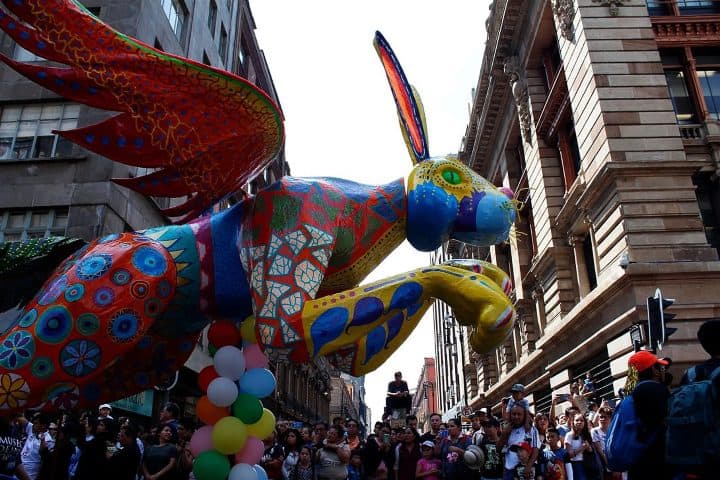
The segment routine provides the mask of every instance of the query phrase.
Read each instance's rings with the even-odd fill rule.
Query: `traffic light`
[[[648,325],[648,335],[649,345],[652,350],[662,350],[662,346],[667,340],[677,329],[675,328],[666,326],[666,322],[670,321],[677,316],[671,313],[665,312],[665,309],[671,306],[675,301],[674,299],[664,298],[659,287],[655,292],[654,297],[647,297]]]

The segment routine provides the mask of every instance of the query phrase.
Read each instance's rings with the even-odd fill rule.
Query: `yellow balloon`
[[[260,420],[253,424],[247,425],[247,434],[262,440],[268,437],[272,432],[275,427],[276,421],[274,414],[266,408],[264,408]]]
[[[220,420],[214,425],[211,438],[214,448],[222,454],[229,455],[236,453],[242,449],[246,442],[248,435],[248,429],[245,424],[235,417],[227,416]]]
[[[241,323],[240,330],[242,339],[250,343],[257,343],[255,329],[255,320],[254,316],[250,315]]]

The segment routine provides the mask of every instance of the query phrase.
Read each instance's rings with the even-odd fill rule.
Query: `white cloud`
[[[398,126],[394,103],[384,74],[372,44],[375,30],[380,30],[391,44],[408,77],[422,96],[428,124],[430,152],[434,155],[457,152],[466,128],[471,91],[476,86],[485,45],[485,24],[489,1],[370,0],[351,2],[339,0],[251,0],[251,6],[256,24],[258,41],[266,56],[286,119],[286,155],[294,176],[336,176],[368,184],[383,183],[407,175],[412,167]],[[384,405],[386,387],[394,371],[401,370],[411,389],[415,386],[425,357],[434,357],[432,320],[427,314],[416,330],[392,358],[366,378],[367,402],[373,412],[373,421],[379,419]],[[429,255],[415,251],[405,242],[366,281],[371,281],[429,264]]]

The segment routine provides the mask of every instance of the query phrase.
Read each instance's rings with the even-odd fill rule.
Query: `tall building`
[[[623,385],[633,344],[630,331],[647,324],[646,300],[658,289],[676,301],[667,311],[678,315],[668,326],[678,328],[659,353],[675,360],[670,370],[676,382],[686,367],[707,357],[694,336],[700,324],[720,312],[720,197],[717,178],[720,173],[720,2],[692,0],[635,2],[587,0],[495,0],[487,20],[487,42],[467,128],[459,154],[462,160],[495,184],[511,187],[524,205],[509,244],[469,252],[503,267],[515,284],[513,299],[518,314],[514,332],[501,347],[488,353],[465,352],[460,362],[466,390],[454,389],[455,397],[468,393],[466,404],[476,407],[499,404],[514,383],[525,383],[537,411],[547,410],[552,391],[568,392],[568,385],[590,373],[602,397],[613,397]],[[451,314],[441,304],[435,311],[436,338],[447,338],[444,318]],[[439,384],[456,375],[438,358]],[[469,253],[451,245],[435,255],[465,256]],[[439,385],[439,401],[452,406],[443,396],[454,392]],[[645,344],[647,335],[642,327],[632,335]]]
[[[135,177],[148,173],[143,169],[118,164],[83,149],[52,133],[56,129],[66,130],[95,123],[113,114],[70,102],[20,76],[3,65],[0,69],[0,220],[0,242],[55,235],[91,239],[107,234],[147,228],[169,223],[159,210],[170,205],[167,198],[148,198],[112,183],[111,178]],[[83,0],[83,4],[91,13],[121,32],[162,50],[234,72],[259,86],[280,105],[267,62],[255,36],[255,25],[248,0]],[[149,406],[171,398],[182,405],[192,414],[199,391],[196,386],[196,373],[210,362],[204,335],[189,360],[173,382],[145,392],[121,404],[122,408],[143,415],[151,415]],[[292,398],[279,389],[268,402],[280,417],[313,421],[319,411],[327,419],[330,382],[322,374],[324,367],[313,364],[304,369],[295,379],[308,386],[301,392],[292,390]],[[273,162],[243,189],[252,194],[290,172],[282,150]],[[10,37],[0,31],[0,51],[13,59],[29,62],[45,62],[15,44]],[[271,365],[282,386],[291,366]],[[304,411],[290,414],[290,405],[303,405]]]
[[[436,400],[437,396],[436,392],[437,378],[435,370],[435,359],[432,357],[425,357],[423,361],[423,366],[420,373],[416,387],[414,388],[415,394],[413,395],[412,412],[418,418],[418,427],[419,431],[424,432],[430,430],[429,416],[433,413],[438,412]]]

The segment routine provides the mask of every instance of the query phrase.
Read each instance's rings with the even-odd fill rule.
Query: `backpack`
[[[632,395],[628,394],[621,402],[613,416],[605,439],[605,451],[609,469],[616,472],[628,471],[631,466],[635,465],[656,439],[660,432],[659,428],[641,435],[643,428],[640,420],[637,416]],[[639,385],[645,382],[640,382]]]
[[[688,379],[691,383],[680,387],[673,391],[669,403],[667,422],[666,445],[666,459],[669,464],[692,466],[720,464],[720,367],[716,368],[709,377],[701,381],[694,381],[697,377],[697,367],[693,367],[688,372]]]

